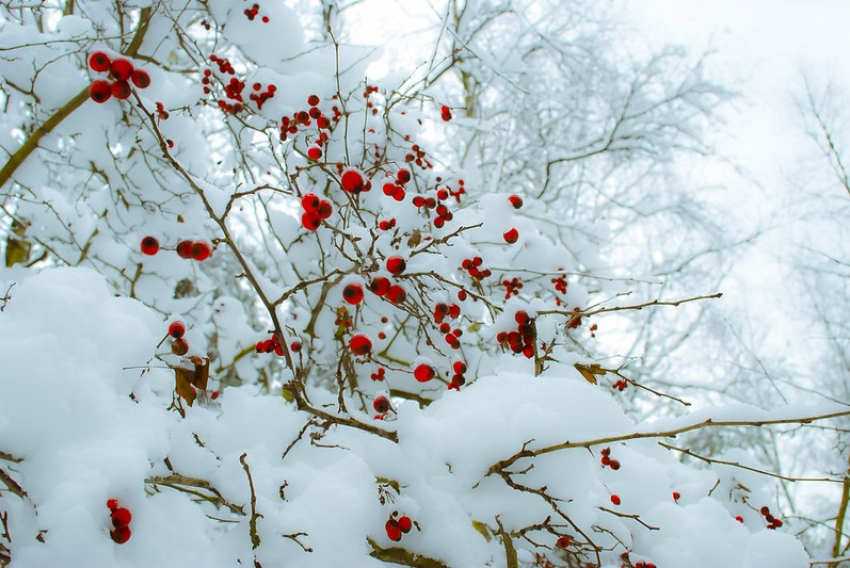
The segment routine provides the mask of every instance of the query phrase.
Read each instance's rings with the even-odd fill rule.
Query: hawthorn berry
[[[463,374],[466,372],[467,368],[466,364],[462,361],[459,360],[454,362],[452,367],[455,374]]]
[[[111,85],[108,81],[98,80],[92,83],[89,93],[92,100],[98,103],[104,103],[110,99],[112,95],[112,89]]]
[[[435,371],[432,366],[426,363],[422,363],[417,366],[414,371],[414,376],[418,382],[426,382],[432,380],[435,376]]]
[[[403,303],[406,299],[407,295],[405,290],[400,286],[396,285],[392,285],[387,291],[386,295],[388,300],[392,303],[396,305]]]
[[[321,225],[321,216],[316,212],[308,212],[303,213],[301,219],[302,226],[306,229],[310,231],[316,231]]]
[[[191,252],[192,258],[196,261],[203,261],[210,257],[212,252],[210,244],[204,241],[197,241],[192,244]]]
[[[391,405],[389,400],[386,396],[380,395],[373,400],[373,407],[375,411],[381,414],[388,412],[391,407]]]
[[[400,517],[397,522],[398,526],[402,532],[406,534],[411,530],[412,526],[412,520],[408,516],[404,515],[405,516]]]
[[[517,195],[511,195],[508,199],[512,206],[516,209],[520,209],[523,205],[523,201],[521,197]]]
[[[117,81],[112,83],[110,87],[111,93],[115,98],[121,100],[125,100],[129,98],[131,94],[131,89],[127,81]]]
[[[176,247],[176,251],[179,257],[185,259],[192,259],[192,248],[194,243],[189,240],[183,240],[178,243]]]
[[[106,505],[111,511],[117,509],[119,505],[118,504],[118,500],[114,498],[111,498],[107,500]]]
[[[391,518],[385,523],[385,528],[388,538],[393,541],[400,541],[402,537],[402,532],[397,521]]]
[[[126,543],[129,539],[131,535],[131,532],[128,526],[123,526],[110,531],[110,536],[114,542],[118,544],[122,544]]]
[[[151,81],[149,74],[143,70],[134,70],[131,75],[131,81],[137,88],[141,89],[145,89],[150,85]]]
[[[559,537],[556,543],[556,547],[561,549],[565,549],[569,547],[571,543],[571,541],[569,537],[563,536]]]
[[[360,193],[364,188],[364,180],[362,174],[355,169],[349,168],[342,173],[341,178],[341,185],[343,190],[350,193]]]
[[[308,158],[314,161],[318,161],[322,156],[322,149],[315,145],[308,148],[307,153]]]
[[[681,496],[679,492],[675,491],[673,493],[672,491],[672,496],[674,500],[674,501],[678,501]]]
[[[118,507],[111,511],[111,522],[115,528],[127,527],[132,519],[132,515],[128,509],[123,507]]]
[[[358,334],[350,338],[349,347],[354,354],[362,356],[367,355],[371,352],[372,347],[372,343],[368,336],[364,334]]]
[[[178,356],[182,356],[186,354],[189,350],[189,346],[185,339],[180,338],[175,340],[172,344],[172,353]]]
[[[301,201],[303,209],[307,212],[318,212],[321,200],[316,194],[312,193],[307,193],[302,197]]]
[[[400,168],[397,173],[396,178],[399,184],[404,184],[410,181],[411,177],[411,174],[409,170],[405,168]]]
[[[151,256],[156,255],[159,250],[159,242],[155,237],[147,236],[142,239],[141,244],[141,251],[143,254]]]
[[[400,274],[405,271],[406,266],[406,262],[402,257],[398,256],[392,256],[386,259],[386,267],[388,271],[392,274],[396,275]]]
[[[352,305],[357,305],[363,300],[364,296],[363,287],[359,284],[347,284],[344,288],[342,292],[343,299],[348,303]]]
[[[90,56],[88,62],[91,69],[96,72],[104,72],[110,69],[111,61],[107,54],[101,51],[95,51]]]
[[[370,291],[379,296],[385,295],[390,289],[392,285],[389,279],[381,276],[377,276],[371,279],[369,286]]]
[[[168,335],[175,339],[179,339],[183,337],[185,333],[186,329],[184,322],[178,320],[171,323],[168,328]]]
[[[615,505],[619,505],[621,504],[621,500],[619,496],[615,494],[612,494],[610,498],[611,502]]]
[[[126,81],[130,79],[134,69],[133,65],[128,59],[120,58],[111,62],[109,70],[110,76],[117,81]]]
[[[329,218],[333,211],[333,207],[330,201],[322,199],[324,200],[321,200],[318,208],[316,212],[317,212],[321,219]]]
[[[452,115],[449,107],[445,105],[444,104],[441,108],[441,117],[443,121],[449,121],[452,119]]]
[[[609,465],[610,466],[612,470],[618,470],[621,466],[620,462],[618,460],[612,459],[611,458]]]
[[[504,240],[509,244],[515,243],[518,239],[518,232],[516,228],[511,228],[503,234]]]

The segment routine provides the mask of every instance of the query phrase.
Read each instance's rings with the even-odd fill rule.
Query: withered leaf
[[[210,362],[209,358],[202,358],[195,356],[189,358],[194,368],[174,367],[176,381],[175,390],[178,395],[185,400],[191,408],[197,395],[195,389],[207,390]]]
[[[574,364],[574,366],[579,373],[590,383],[596,385],[597,383],[596,375],[605,375],[608,371],[596,363],[589,365],[585,365],[578,363]]]

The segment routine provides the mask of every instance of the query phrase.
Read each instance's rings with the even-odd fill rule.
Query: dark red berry
[[[192,258],[196,261],[201,261],[205,260],[211,256],[212,250],[210,244],[205,241],[197,241],[192,244]]]
[[[181,338],[175,340],[172,344],[172,351],[174,355],[182,356],[186,354],[189,350],[189,346],[185,339]]]
[[[110,531],[110,535],[113,541],[118,544],[122,544],[126,543],[129,539],[131,535],[131,532],[128,526],[123,526]]]
[[[436,374],[433,368],[429,364],[423,363],[417,366],[414,371],[414,376],[418,382],[426,382],[432,380]]]
[[[393,303],[397,305],[403,303],[406,299],[406,292],[401,286],[395,285],[391,285],[386,294],[388,300]]]
[[[556,546],[561,549],[565,549],[569,547],[571,543],[571,541],[569,537],[563,536],[557,539]]]
[[[129,98],[131,94],[131,89],[128,81],[117,81],[111,84],[111,94],[117,99],[121,100],[125,100]]]
[[[361,334],[352,336],[349,342],[350,350],[356,355],[368,355],[371,351],[372,343],[368,336]]]
[[[99,80],[93,82],[90,88],[90,98],[97,103],[104,103],[112,97],[112,85],[107,81]]]
[[[621,501],[620,497],[618,495],[614,494],[610,497],[611,502],[615,505],[620,505]]]
[[[179,257],[185,259],[192,259],[192,248],[194,243],[189,240],[183,240],[178,243],[176,247],[176,251]]]
[[[107,54],[101,51],[98,51],[91,54],[89,58],[89,66],[93,71],[102,72],[109,70],[111,63],[110,59]]]
[[[159,243],[157,239],[151,236],[147,236],[142,239],[141,244],[141,250],[143,254],[151,256],[156,255],[159,250]]]
[[[391,282],[387,278],[380,276],[375,276],[371,281],[369,285],[369,289],[378,296],[382,296],[386,294],[389,290],[391,286]]]
[[[322,199],[320,202],[317,212],[322,219],[326,219],[331,215],[333,211],[333,207],[330,201]]]
[[[307,100],[308,104],[309,105],[313,107],[317,106],[320,102],[320,99],[318,95],[313,94],[309,96],[308,96]]]
[[[521,197],[517,195],[511,195],[508,199],[512,206],[516,209],[520,209],[523,205],[523,201]]]
[[[316,231],[321,225],[321,218],[319,214],[315,212],[306,212],[302,214],[301,222],[304,228],[311,231]]]
[[[386,267],[389,272],[395,275],[401,274],[405,270],[406,266],[406,262],[402,257],[398,256],[392,256],[386,259]]]
[[[373,407],[375,411],[381,414],[388,412],[391,407],[390,401],[386,396],[380,395],[374,399],[373,403]]]
[[[168,334],[175,339],[179,339],[184,336],[186,329],[185,324],[181,321],[173,321],[169,326],[168,330]]]
[[[114,498],[111,498],[107,500],[106,505],[110,510],[114,510],[118,508],[118,500]]]
[[[515,243],[518,239],[518,232],[516,228],[511,228],[503,234],[504,240],[509,244]]]
[[[118,507],[112,511],[111,515],[111,519],[113,526],[117,528],[124,527],[128,526],[132,518],[130,511],[126,508],[122,507]]]
[[[120,58],[111,62],[110,69],[110,76],[117,81],[125,81],[129,80],[134,69],[133,65],[128,59]]]
[[[412,526],[412,520],[406,515],[399,518],[397,522],[398,526],[403,533],[407,533],[411,530]]]
[[[343,299],[348,303],[352,305],[360,304],[364,297],[363,287],[359,284],[349,284],[344,287],[342,293]]]
[[[409,182],[411,178],[411,174],[409,170],[405,168],[398,169],[397,176],[396,176],[398,183],[403,184]]]
[[[134,70],[131,76],[131,80],[134,85],[140,89],[145,89],[150,85],[151,81],[149,74],[143,70]]]

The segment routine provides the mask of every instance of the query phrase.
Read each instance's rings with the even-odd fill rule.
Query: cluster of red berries
[[[131,93],[130,82],[140,89],[146,88],[152,83],[149,75],[145,70],[134,69],[133,63],[124,58],[110,59],[106,53],[98,51],[91,54],[89,58],[89,67],[96,72],[106,72],[113,81],[97,80],[91,84],[89,93],[91,99],[98,103],[104,103],[112,97],[122,100],[129,98]]]
[[[480,268],[484,260],[479,256],[476,256],[471,259],[464,259],[461,264],[461,268],[466,271],[473,279],[480,281],[492,274],[490,269],[482,269]]]
[[[171,346],[172,353],[178,356],[183,356],[189,351],[189,344],[184,338],[186,330],[185,323],[179,320],[175,320],[168,326],[168,335],[174,339]]]
[[[634,566],[636,568],[656,568],[655,564],[651,562],[642,561],[638,561]]]
[[[183,240],[178,243],[175,250],[180,258],[201,261],[205,260],[211,256],[212,248],[209,242],[205,241],[199,241]],[[159,241],[154,236],[147,236],[142,239],[140,247],[143,254],[150,256],[156,255],[160,249]]]
[[[407,298],[407,294],[404,288],[399,285],[393,283],[388,278],[381,276],[376,276],[371,279],[369,286],[370,291],[380,297],[384,297],[393,304],[396,305],[403,303]],[[389,266],[389,260],[401,257],[390,257],[387,262]]]
[[[443,121],[449,121],[453,118],[452,117],[451,111],[449,107],[445,105],[441,105],[441,117]]]
[[[551,279],[551,281],[553,284],[556,292],[566,295],[568,287],[566,275],[562,274],[558,276]],[[556,297],[556,304],[561,305],[560,299]]]
[[[215,54],[210,54],[209,60],[217,64],[221,73],[224,74],[235,75],[235,70],[232,65],[227,58],[220,57]],[[205,77],[209,77],[211,74],[206,71],[204,73]]]
[[[165,109],[164,105],[160,102],[156,102],[156,108],[157,116],[160,120],[164,120],[168,119],[170,115]]]
[[[521,310],[516,312],[515,316],[515,320],[518,326],[516,330],[508,332],[504,331],[498,333],[496,337],[497,342],[501,345],[506,345],[515,353],[523,353],[528,359],[534,356],[534,347],[535,333],[533,323],[527,312]]]
[[[250,9],[246,9],[243,11],[244,15],[248,18],[249,21],[253,21],[258,15],[259,11],[259,4],[254,4]],[[269,22],[269,16],[262,16],[261,20],[264,24]]]
[[[439,331],[444,334],[446,343],[453,349],[460,349],[460,344],[459,337],[463,334],[462,329],[458,328],[452,329],[450,324],[444,321],[447,316],[451,319],[457,319],[461,312],[460,306],[453,304],[448,304],[441,302],[435,305],[433,313],[434,320],[439,326]]]
[[[261,340],[256,343],[256,353],[274,353],[279,356],[283,356],[284,354],[282,346],[277,335],[273,334],[269,339]]]
[[[313,160],[318,160],[321,156],[321,147],[328,139],[328,133],[324,130],[330,130],[333,124],[339,121],[342,115],[340,110],[336,105],[332,107],[333,116],[329,118],[318,107],[321,99],[318,95],[312,94],[307,99],[309,110],[298,110],[291,116],[285,116],[281,118],[280,135],[280,141],[286,141],[289,135],[298,134],[299,126],[308,127],[312,125],[312,121],[316,120],[316,126],[320,130],[318,138],[314,141],[314,145],[308,150],[308,157]],[[343,169],[340,163],[339,170]]]
[[[265,92],[262,92],[262,84],[256,81],[252,86],[253,92],[249,95],[249,99],[253,100],[257,106],[258,109],[261,109],[265,101],[273,97],[276,91],[276,87],[273,83],[268,85]]]
[[[399,202],[403,201],[406,195],[404,185],[410,181],[411,177],[410,171],[405,168],[400,168],[396,173],[395,180],[391,182],[387,182],[383,184],[382,188],[383,194]]]
[[[783,522],[779,519],[774,517],[767,506],[762,506],[760,509],[760,514],[764,517],[767,524],[767,528],[773,530],[782,526],[783,526]]]
[[[385,378],[386,371],[384,367],[379,367],[376,371],[370,374],[371,380],[376,381],[383,381]]]
[[[312,193],[308,193],[303,196],[301,202],[304,212],[301,218],[302,226],[308,230],[313,231],[318,229],[323,219],[327,219],[333,212],[333,207],[331,202]]]
[[[453,389],[459,391],[461,386],[462,386],[466,383],[465,375],[467,368],[466,364],[462,360],[458,360],[453,363],[452,367],[453,373],[454,373],[448,386],[449,390]]]
[[[413,522],[408,516],[404,515],[396,519],[398,512],[394,511],[385,524],[385,528],[388,538],[393,541],[401,541],[402,535],[408,533],[412,528]]]
[[[392,229],[396,227],[396,218],[391,218],[386,220],[381,220],[378,225],[379,229],[383,231],[387,231]]]
[[[375,419],[383,420],[387,414],[392,408],[390,400],[384,395],[378,395],[373,401],[373,406],[374,410],[378,413],[375,417]]]
[[[411,148],[411,152],[406,154],[404,160],[409,163],[412,162],[424,169],[432,169],[433,167],[432,163],[425,158],[426,154],[418,144],[413,144]],[[376,157],[380,157],[380,153],[376,153]]]
[[[627,381],[620,379],[613,383],[612,388],[613,388],[619,391],[622,391],[626,389],[628,385]]]
[[[619,461],[615,459],[611,459],[610,456],[611,451],[609,447],[607,447],[601,450],[602,457],[601,458],[601,465],[604,467],[609,466],[612,470],[616,470],[620,469],[621,465]]]
[[[450,194],[447,189],[439,189],[437,192],[437,198],[431,197],[417,196],[413,198],[413,203],[417,208],[435,209],[436,215],[432,221],[434,227],[439,228],[443,227],[445,223],[453,219],[453,214],[444,203],[438,203],[437,200],[447,200]]]
[[[513,295],[519,295],[519,290],[523,288],[523,284],[518,277],[513,277],[511,280],[505,279],[502,281],[502,285],[506,288],[505,295],[505,300],[509,299]]]
[[[117,499],[112,498],[106,501],[106,505],[110,512],[110,517],[112,528],[110,531],[110,535],[113,541],[119,544],[124,544],[129,540],[131,533],[129,526],[132,516],[130,511],[124,507],[120,507]]]

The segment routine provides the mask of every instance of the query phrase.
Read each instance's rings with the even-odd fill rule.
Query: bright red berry
[[[400,541],[402,537],[402,532],[396,520],[391,518],[386,522],[385,527],[386,532],[389,539],[393,541]]]
[[[107,81],[99,80],[93,82],[90,88],[90,98],[97,103],[104,103],[112,97],[112,89],[111,84]]]
[[[388,300],[392,303],[397,305],[403,303],[406,299],[406,292],[401,286],[395,285],[391,285],[386,294]]]
[[[111,61],[107,54],[101,51],[98,51],[91,54],[88,62],[91,69],[97,72],[104,72],[110,69]]]
[[[511,195],[508,199],[512,206],[516,209],[520,209],[523,205],[523,200],[520,196],[516,195]]]
[[[307,101],[309,106],[313,107],[317,106],[320,102],[320,97],[314,94],[313,94],[309,96],[308,95]]]
[[[151,236],[147,236],[142,239],[141,244],[141,250],[143,254],[151,256],[156,255],[159,250],[159,243],[157,239]]]
[[[398,169],[397,176],[396,176],[398,183],[403,184],[409,182],[411,178],[411,174],[409,170],[405,168]]]
[[[114,510],[118,508],[118,500],[114,498],[111,498],[107,500],[106,505],[110,510]]]
[[[735,519],[737,521],[740,523],[743,523],[744,521],[743,517],[741,516],[736,516]]]
[[[201,261],[205,260],[211,256],[212,251],[211,247],[209,243],[205,241],[197,241],[192,244],[192,258],[196,261]]]
[[[618,495],[614,494],[610,497],[611,502],[615,505],[620,505],[621,501],[620,497]]]
[[[290,345],[290,350],[295,353],[299,353],[302,349],[302,343],[299,341],[293,341]]]
[[[111,62],[110,69],[110,76],[117,81],[125,81],[129,80],[134,69],[133,65],[128,59],[120,58]]]
[[[172,344],[172,353],[178,356],[182,356],[186,354],[189,350],[189,346],[185,339],[180,338],[175,340]]]
[[[331,215],[333,211],[333,207],[330,201],[324,199],[320,201],[319,206],[316,212],[317,212],[322,219],[326,219]]]
[[[112,83],[110,88],[112,96],[120,100],[125,100],[129,98],[131,94],[131,89],[129,83],[126,81],[117,81]]]
[[[412,526],[412,520],[406,515],[399,518],[397,522],[398,526],[403,533],[407,533],[411,530]]]
[[[349,346],[352,352],[356,355],[368,355],[371,351],[372,343],[368,336],[364,334],[359,334],[352,336],[349,342]]]
[[[369,285],[369,289],[375,294],[379,296],[386,295],[392,285],[390,281],[386,278],[381,276],[375,276],[371,281]]]
[[[563,536],[557,539],[556,546],[561,549],[565,549],[569,547],[571,543],[571,541],[569,537]]]
[[[176,251],[179,257],[185,259],[192,259],[192,252],[193,242],[189,240],[183,240],[178,243],[176,247]]]
[[[184,322],[180,321],[174,321],[169,325],[168,330],[168,335],[176,339],[179,339],[184,336],[186,329]]]
[[[145,89],[150,85],[151,81],[149,74],[143,70],[134,70],[131,76],[131,80],[134,85],[140,89]]]
[[[122,507],[119,507],[111,511],[111,519],[113,526],[117,528],[124,527],[128,526],[132,518],[130,511],[126,508]]]
[[[516,228],[511,228],[503,234],[504,240],[509,244],[515,243],[518,239],[518,232]]]
[[[391,405],[389,400],[386,396],[380,395],[374,399],[373,403],[373,407],[375,411],[381,414],[388,412],[391,407]]]
[[[314,161],[318,161],[322,156],[322,149],[317,146],[311,146],[307,151],[308,158]]]
[[[341,185],[343,190],[350,193],[359,193],[363,190],[364,182],[362,174],[355,169],[351,168],[343,171],[341,178]]]
[[[344,287],[342,293],[343,299],[348,303],[352,305],[357,305],[364,299],[364,292],[362,286],[359,284],[349,284]]]
[[[302,197],[301,201],[303,209],[307,212],[317,212],[319,208],[321,200],[316,194],[311,193],[307,193]]]
[[[131,535],[131,532],[128,526],[123,526],[110,531],[110,535],[113,541],[118,544],[122,544],[126,543],[129,539]]]
[[[679,492],[675,491],[672,494],[674,501],[678,501],[680,497],[681,496]]]
[[[462,361],[455,361],[452,367],[455,374],[463,374],[466,372],[467,368],[466,364]]]
[[[319,214],[315,212],[306,212],[302,214],[301,222],[304,228],[311,231],[316,231],[321,225],[321,218]]]
[[[436,373],[431,365],[424,363],[417,365],[414,371],[414,376],[418,382],[425,382],[429,381],[433,379]]]
[[[402,257],[398,256],[392,256],[386,259],[386,267],[389,272],[395,275],[401,274],[405,270],[406,266],[406,262]]]

